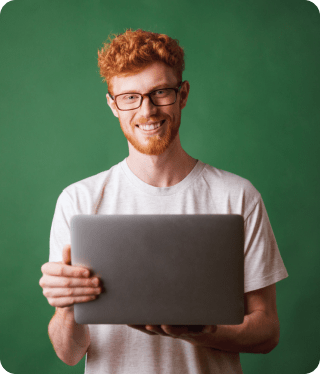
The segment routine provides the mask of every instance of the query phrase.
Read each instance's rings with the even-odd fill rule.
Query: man
[[[50,241],[50,261],[42,266],[43,275],[40,284],[50,305],[56,307],[56,312],[49,324],[49,335],[58,357],[67,364],[74,365],[87,353],[86,374],[113,373],[129,374],[140,373],[212,373],[219,374],[242,373],[238,352],[268,353],[277,346],[279,339],[279,323],[276,305],[276,288],[275,283],[288,276],[280,255],[261,196],[250,182],[234,174],[217,169],[191,157],[182,148],[179,136],[181,111],[186,105],[190,88],[188,81],[181,81],[184,67],[184,53],[178,42],[165,35],[142,31],[127,30],[105,45],[98,53],[100,72],[108,84],[107,102],[113,113],[119,120],[121,128],[128,141],[129,156],[111,169],[73,184],[65,189],[59,197],[52,225]],[[78,325],[74,320],[73,304],[93,300],[101,291],[99,280],[86,273],[86,269],[70,265],[70,219],[74,214],[242,214],[245,221],[245,316],[242,325],[193,327],[179,326]]]

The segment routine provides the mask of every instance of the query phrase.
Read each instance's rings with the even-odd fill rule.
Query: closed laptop
[[[244,223],[242,215],[218,215],[196,214],[194,215],[74,215],[71,221],[71,249],[72,265],[83,265],[91,269],[92,273],[100,278],[106,291],[95,300],[85,303],[74,304],[76,322],[82,324],[139,324],[196,325],[239,324],[243,322],[244,314]]]

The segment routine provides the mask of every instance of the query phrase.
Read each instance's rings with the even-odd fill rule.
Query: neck
[[[182,181],[192,170],[196,164],[197,160],[188,155],[182,148],[180,142],[179,135],[178,133],[175,139],[167,150],[163,154],[154,156],[152,155],[146,155],[139,152],[129,143],[129,155],[127,159],[127,164],[130,169],[139,179],[148,184],[157,187],[170,187]]]

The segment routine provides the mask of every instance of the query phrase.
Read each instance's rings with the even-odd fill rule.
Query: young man
[[[109,42],[98,52],[100,72],[108,84],[107,102],[113,113],[119,120],[121,128],[128,141],[129,156],[111,169],[71,185],[63,191],[58,200],[52,225],[50,243],[50,261],[42,266],[43,276],[39,282],[49,303],[57,309],[49,325],[49,335],[58,357],[69,365],[74,365],[87,353],[86,374],[113,373],[129,374],[140,373],[212,373],[219,374],[242,373],[238,352],[269,353],[279,342],[279,324],[276,305],[276,288],[275,283],[288,276],[280,255],[261,196],[249,181],[228,172],[217,169],[191,157],[182,148],[179,137],[181,111],[186,105],[190,88],[189,82],[181,80],[184,67],[184,53],[178,42],[167,36],[138,30],[134,31],[129,30]],[[101,291],[99,280],[85,274],[85,268],[70,266],[70,219],[74,214],[242,214],[245,222],[245,318],[241,325],[203,326],[197,330],[187,326],[78,325],[74,320],[73,304],[93,300]]]

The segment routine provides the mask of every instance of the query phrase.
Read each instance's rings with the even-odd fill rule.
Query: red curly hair
[[[141,72],[144,68],[154,62],[159,61],[163,62],[174,69],[179,81],[182,81],[182,73],[185,67],[184,60],[184,52],[183,48],[179,46],[178,40],[173,39],[166,35],[146,31],[139,29],[135,31],[128,29],[124,33],[116,35],[114,39],[109,36],[109,43],[105,43],[102,49],[98,51],[98,65],[100,69],[100,74],[103,79],[108,85],[109,92],[113,94],[112,90],[111,79],[115,76],[127,76]]]

